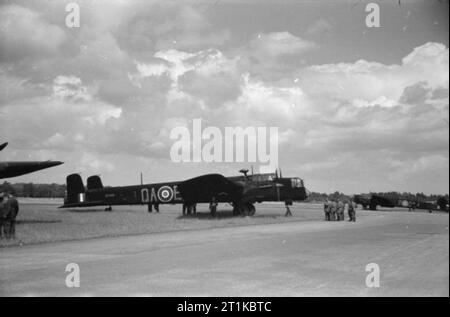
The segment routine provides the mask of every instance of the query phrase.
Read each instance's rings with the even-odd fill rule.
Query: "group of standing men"
[[[325,221],[345,221],[345,213],[348,213],[349,221],[356,222],[356,204],[350,200],[346,201],[338,200],[327,200],[324,204]]]

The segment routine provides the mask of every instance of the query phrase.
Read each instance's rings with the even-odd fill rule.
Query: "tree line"
[[[6,181],[0,185],[0,192],[7,192],[17,197],[22,197],[45,198],[64,198],[66,190],[66,185],[54,184],[45,184],[23,183],[16,183],[12,184]]]
[[[18,197],[52,198],[65,198],[66,185],[54,184],[16,183],[12,184],[6,181],[2,184],[0,184],[0,192],[8,192]],[[393,191],[389,192],[376,192],[372,193],[375,194],[399,200],[406,200],[424,202],[436,202],[441,199],[445,199],[448,203],[449,199],[449,195],[438,195],[432,194],[428,195],[423,193],[396,192]],[[311,192],[306,200],[312,202],[322,202],[328,200],[346,200],[351,199],[352,195],[348,195],[337,191],[333,193],[327,193]]]

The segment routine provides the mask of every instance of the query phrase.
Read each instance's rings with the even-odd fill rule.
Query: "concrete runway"
[[[7,296],[105,296],[125,295],[172,296],[449,296],[449,214],[399,211],[381,212],[361,211],[356,223],[311,221],[175,232],[64,242],[0,249],[0,296]],[[65,284],[67,263],[77,263],[80,268],[81,288],[68,288]],[[380,288],[367,288],[365,281],[368,273],[365,269],[368,263],[377,263],[380,268]]]

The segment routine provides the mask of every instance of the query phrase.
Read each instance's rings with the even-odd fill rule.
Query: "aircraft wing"
[[[183,199],[188,202],[192,202],[211,201],[212,197],[214,197],[219,201],[233,202],[241,198],[243,193],[243,187],[240,185],[229,180],[225,177],[219,174],[207,174],[184,181],[179,184],[178,188]]]
[[[2,151],[8,144],[8,142],[1,144],[0,147],[0,151]]]
[[[57,161],[31,161],[29,162],[0,162],[0,179],[14,177],[34,172],[40,170],[63,164],[63,162]]]

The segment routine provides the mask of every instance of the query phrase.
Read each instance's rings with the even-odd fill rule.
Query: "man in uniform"
[[[337,213],[337,205],[335,201],[333,199],[330,204],[330,217],[331,221],[336,221],[337,217],[336,219]]]
[[[212,216],[214,216],[216,214],[217,208],[218,203],[217,202],[215,197],[212,197],[212,200],[211,200],[209,208]]]
[[[17,199],[7,193],[0,192],[0,238],[2,238],[4,232],[6,239],[15,238],[15,227],[16,219],[19,209],[19,207]]]
[[[329,205],[330,205],[328,200],[327,199],[324,203],[324,207],[325,221],[330,221],[330,214]]]
[[[344,215],[343,217],[344,211],[344,202],[343,204],[342,200],[339,200],[337,204],[337,221],[341,221],[344,220]]]
[[[292,216],[291,210],[290,210],[289,206],[293,204],[294,203],[290,200],[286,200],[285,203],[286,210],[285,217],[290,216]]]
[[[344,211],[342,216],[342,220],[345,220],[345,215],[346,213],[349,214],[349,207],[351,203],[352,202],[347,200],[344,205]]]
[[[348,210],[349,220],[351,222],[355,222],[356,220],[356,210],[355,212],[356,207],[354,203],[351,201],[350,201]]]
[[[0,239],[4,237],[3,236],[4,229],[5,227],[5,234],[7,233],[6,226],[6,222],[7,216],[9,213],[9,207],[7,203],[7,198],[5,193],[1,192],[0,193]]]

